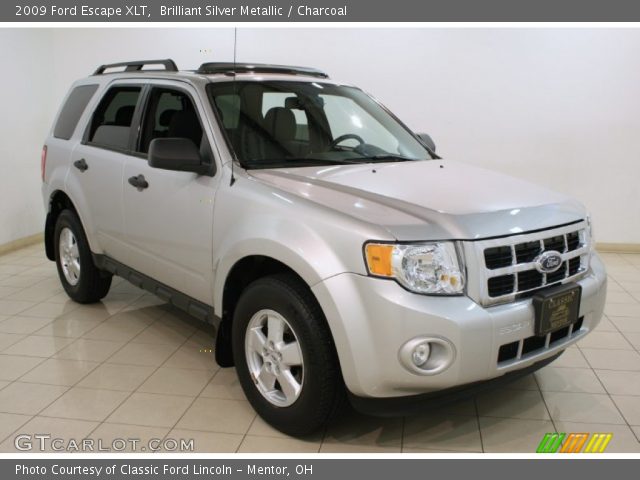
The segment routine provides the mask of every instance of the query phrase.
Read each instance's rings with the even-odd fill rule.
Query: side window
[[[54,128],[54,137],[65,140],[69,140],[73,134],[77,125],[89,102],[99,86],[98,85],[84,85],[74,88],[69,95],[59,115]]]
[[[93,115],[91,125],[88,141],[98,146],[123,150],[128,148],[130,134],[130,130],[135,110],[141,91],[140,87],[113,87],[104,96]]]
[[[148,153],[150,143],[157,138],[186,138],[192,140],[197,147],[202,148],[203,130],[195,106],[189,96],[183,91],[166,88],[154,88],[151,92],[144,116],[141,139],[137,150],[141,153]]]

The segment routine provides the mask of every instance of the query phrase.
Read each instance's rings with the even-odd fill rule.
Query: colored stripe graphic
[[[557,433],[547,433],[545,434],[536,451],[536,453],[555,453],[558,449],[562,443],[566,435],[565,433]]]
[[[608,445],[612,438],[612,433],[595,433],[592,437],[584,451],[584,453],[603,453]]]
[[[560,453],[580,453],[583,446],[589,437],[589,433],[572,433],[569,434],[560,451]]]
[[[546,433],[537,448],[535,453],[563,453],[567,454],[578,453],[603,453],[612,439],[613,433],[596,433],[592,434],[584,432],[578,433],[562,433],[554,432],[552,433]]]

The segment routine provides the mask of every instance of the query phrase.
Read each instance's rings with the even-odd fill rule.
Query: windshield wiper
[[[336,165],[351,164],[361,164],[365,162],[343,159],[338,159],[316,158],[312,157],[308,158],[300,157],[302,158],[289,158],[285,160],[278,161],[260,162],[251,163],[246,166],[250,169],[290,168],[309,166],[313,166],[314,163],[323,163]]]
[[[333,159],[317,157],[303,157],[301,158],[291,159],[287,159],[287,162],[297,162],[295,161],[304,162],[306,161],[311,162],[322,162],[338,164],[358,164],[362,163],[360,158],[352,159]]]
[[[389,154],[381,154],[373,156],[342,159],[337,159],[318,157],[310,157],[290,158],[279,160],[275,160],[267,162],[258,162],[248,165],[249,168],[265,169],[274,168],[292,168],[304,166],[310,166],[304,164],[311,163],[323,163],[337,165],[360,165],[372,162],[400,162],[417,160],[411,158]]]
[[[414,161],[418,159],[406,157],[400,155],[388,154],[380,154],[376,155],[363,157],[359,160],[373,161],[388,162],[393,162]]]
[[[306,160],[312,162],[323,162],[340,164],[343,163],[353,164],[362,163],[360,158],[317,158],[312,157],[308,158],[302,158],[298,160],[304,161]]]

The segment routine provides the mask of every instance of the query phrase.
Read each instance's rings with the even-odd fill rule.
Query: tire
[[[241,385],[251,405],[264,420],[275,428],[289,435],[299,436],[313,433],[328,423],[339,410],[345,395],[345,390],[333,341],[323,313],[308,287],[293,275],[285,274],[262,278],[249,285],[241,295],[236,306],[232,327],[232,337],[234,360]],[[268,341],[279,336],[277,325],[282,325],[284,329],[283,342],[275,342],[270,351]],[[296,396],[292,387],[292,377],[301,387]],[[255,345],[266,345],[266,350],[262,349],[263,354],[255,353],[261,349]],[[302,358],[302,365],[294,366],[298,358]],[[269,391],[274,376],[277,381]],[[254,375],[259,371],[258,378],[254,382]],[[256,330],[263,336],[256,335]]]
[[[54,244],[55,260],[60,280],[66,292],[71,299],[79,303],[85,304],[97,302],[106,296],[111,286],[112,275],[96,268],[94,264],[90,248],[80,221],[76,214],[70,210],[63,210],[57,218],[54,233]]]

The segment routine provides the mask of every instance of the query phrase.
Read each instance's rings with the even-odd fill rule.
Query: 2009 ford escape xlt
[[[70,298],[81,303],[97,302],[107,294],[115,273],[216,327],[216,360],[223,366],[235,366],[247,399],[264,419],[284,432],[301,435],[325,424],[345,397],[361,412],[392,414],[522,375],[545,365],[595,328],[602,315],[606,292],[606,272],[593,248],[590,219],[581,204],[530,183],[437,156],[429,135],[415,135],[392,114],[360,89],[330,80],[326,74],[309,68],[208,62],[193,72],[179,71],[170,59],[103,65],[93,75],[74,83],[57,117],[42,156],[43,195],[47,211],[45,233],[47,257],[56,261],[60,279]]]

